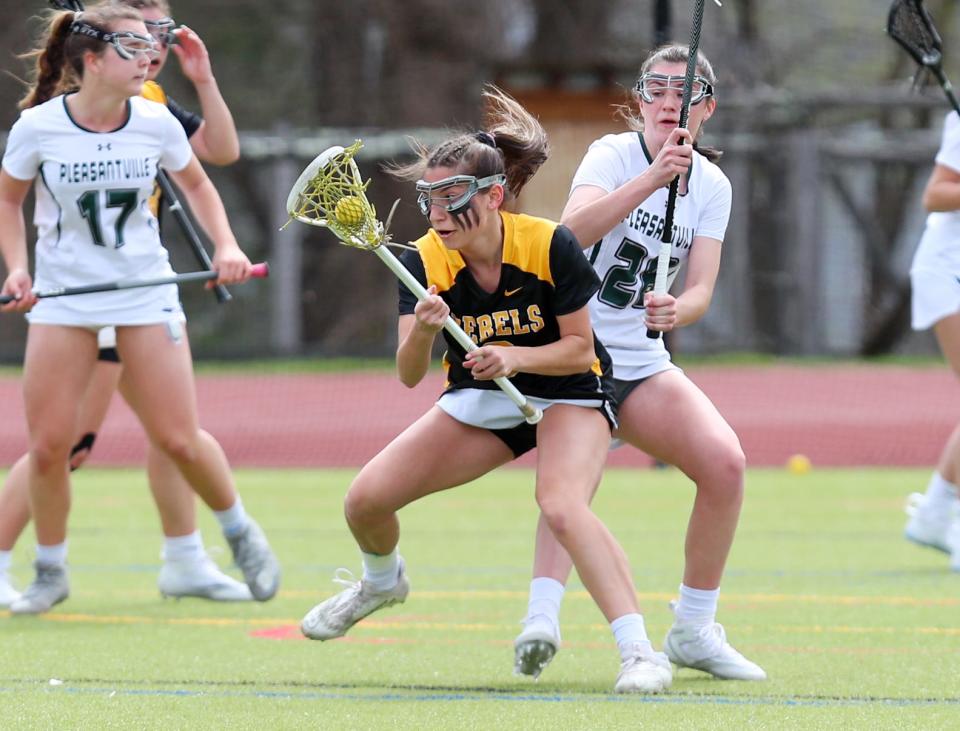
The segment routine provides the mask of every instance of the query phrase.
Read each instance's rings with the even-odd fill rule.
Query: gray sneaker
[[[356,581],[348,570],[339,568],[333,581],[349,587],[311,609],[301,622],[301,631],[308,638],[322,641],[341,637],[356,623],[373,612],[392,605],[404,602],[409,592],[410,585],[405,573],[405,565],[401,558],[398,574],[398,580],[395,586],[386,590],[375,590],[362,581]]]
[[[10,604],[10,613],[15,614],[39,614],[47,612],[55,605],[65,600],[69,595],[69,580],[65,565],[35,563],[36,578],[20,597]]]
[[[514,675],[530,675],[536,680],[554,657],[560,645],[560,637],[559,630],[555,623],[543,614],[539,614],[525,620],[523,629],[514,642],[515,657],[514,662]]]
[[[280,566],[262,530],[251,517],[246,528],[239,534],[226,537],[232,551],[235,563],[239,567],[254,598],[259,601],[267,601],[277,593],[280,581]]]

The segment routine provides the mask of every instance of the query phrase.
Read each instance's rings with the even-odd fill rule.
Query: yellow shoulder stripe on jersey
[[[503,261],[535,276],[542,281],[554,284],[550,267],[550,251],[552,239],[557,226],[555,222],[546,219],[520,214],[501,212],[504,228],[504,240]]]
[[[427,233],[415,242],[418,249],[425,268],[427,280],[427,286],[436,285],[438,293],[447,291],[452,288],[458,273],[465,267],[465,263],[459,253],[448,249],[434,230],[430,229]]]
[[[542,281],[554,285],[550,266],[550,247],[557,224],[550,220],[519,214],[501,212],[504,225],[504,238],[503,261],[535,276]],[[447,291],[452,287],[459,272],[466,266],[459,252],[448,250],[434,230],[430,229],[427,233],[415,242],[425,267],[428,285],[436,285],[439,292]]]
[[[166,105],[167,103],[167,98],[165,93],[161,86],[156,81],[148,80],[143,85],[140,96],[150,101],[152,101]]]

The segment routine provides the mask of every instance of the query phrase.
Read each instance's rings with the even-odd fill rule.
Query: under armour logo
[[[97,146],[98,151],[108,150],[108,151],[112,149],[111,144],[113,143],[98,143]]]

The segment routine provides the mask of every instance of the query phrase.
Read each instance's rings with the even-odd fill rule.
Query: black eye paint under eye
[[[466,230],[471,229],[477,226],[479,222],[479,218],[470,205],[469,205],[464,209],[462,209],[452,215],[455,222],[461,229]]]

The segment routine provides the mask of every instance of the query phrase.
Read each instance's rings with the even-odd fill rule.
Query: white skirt
[[[517,406],[505,393],[498,389],[494,390],[471,388],[463,388],[442,394],[437,404],[443,411],[459,422],[485,429],[507,429],[515,427],[525,422],[525,418]],[[562,403],[597,409],[604,405],[603,399],[565,399],[551,400],[527,396],[529,403],[544,411],[555,404]]]

